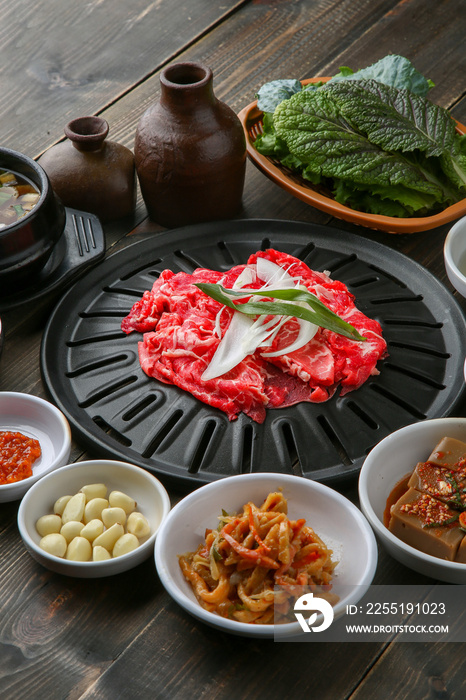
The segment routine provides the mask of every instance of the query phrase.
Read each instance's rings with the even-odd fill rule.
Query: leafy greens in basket
[[[424,97],[432,84],[416,71],[408,60],[399,56],[388,56],[372,66],[355,73],[345,67],[328,82],[301,87],[300,81],[289,80],[268,82],[258,93],[258,107],[264,111],[263,132],[253,144],[259,152],[280,161],[282,165],[296,171],[311,183],[329,188],[337,201],[354,209],[376,214],[401,217],[431,215],[466,197],[466,137],[457,133],[455,123],[446,110]]]

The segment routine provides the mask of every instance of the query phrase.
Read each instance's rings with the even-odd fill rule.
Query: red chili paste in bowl
[[[41,455],[41,448],[38,440],[26,436],[19,432],[5,431],[0,431],[0,485],[16,482],[32,476],[32,465]]]

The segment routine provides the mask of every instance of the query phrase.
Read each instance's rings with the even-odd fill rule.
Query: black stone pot
[[[48,178],[42,167],[32,159],[18,152],[0,147],[0,170],[10,170],[26,178],[38,188],[41,197],[33,209],[16,222],[0,229],[0,293],[12,293],[26,287],[33,276],[43,268],[50,256],[54,247],[64,231],[66,215],[64,206],[53,192]]]

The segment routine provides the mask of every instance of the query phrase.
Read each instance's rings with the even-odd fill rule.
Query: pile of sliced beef
[[[209,364],[220,342],[217,317],[222,305],[197,288],[194,283],[217,283],[230,289],[246,266],[237,265],[226,273],[202,268],[197,269],[191,274],[164,270],[153,286],[133,307],[121,326],[125,333],[136,331],[145,334],[139,344],[139,356],[142,369],[148,375],[162,382],[175,385],[189,392],[200,400],[225,412],[232,421],[242,411],[260,424],[264,421],[267,409],[290,406],[299,402],[322,402],[328,400],[339,386],[341,395],[358,388],[372,375],[379,374],[375,364],[386,355],[386,345],[379,323],[363,314],[354,304],[354,297],[342,282],[331,279],[327,274],[313,271],[297,258],[273,249],[252,254],[246,265],[254,265],[259,256],[266,258],[283,268],[290,274],[301,278],[301,283],[342,319],[356,328],[366,341],[357,341],[323,328],[304,346],[290,353],[267,358],[262,356],[260,347],[224,375],[204,381],[200,379]],[[300,329],[295,318],[290,318],[281,329],[266,353],[288,347]],[[225,332],[234,311],[225,307],[219,316],[221,335]]]

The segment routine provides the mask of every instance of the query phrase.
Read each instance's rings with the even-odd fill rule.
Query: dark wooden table
[[[72,118],[90,113],[104,116],[110,124],[110,137],[132,148],[138,118],[159,95],[159,72],[166,64],[180,60],[199,60],[212,66],[216,95],[238,112],[265,81],[283,77],[308,77],[333,74],[342,65],[362,68],[390,52],[405,55],[436,84],[430,96],[461,122],[466,122],[466,5],[463,0],[173,0],[119,2],[115,0],[11,2],[0,0],[0,82],[2,89],[0,144],[35,158],[63,137],[63,126]],[[36,564],[23,548],[16,524],[18,503],[0,504],[0,696],[5,700],[152,698],[280,698],[303,697],[326,699],[395,698],[418,699],[466,697],[465,645],[442,643],[282,644],[227,636],[199,623],[183,612],[162,589],[152,559],[127,573],[109,579],[81,580],[55,575]],[[451,289],[444,271],[442,248],[448,225],[422,234],[394,235],[371,231],[335,220],[291,197],[248,164],[241,217],[287,219],[336,226],[403,252],[424,265]],[[44,302],[1,314],[6,336],[0,368],[0,389],[48,397],[40,375],[39,348],[50,305]],[[134,217],[105,226],[108,254],[152,231],[155,245],[162,227],[148,220],[140,197]],[[381,551],[375,583],[424,583],[428,580],[408,570]],[[71,460],[95,457],[74,442]],[[356,501],[356,483],[344,492]],[[173,502],[181,495],[171,491]]]

